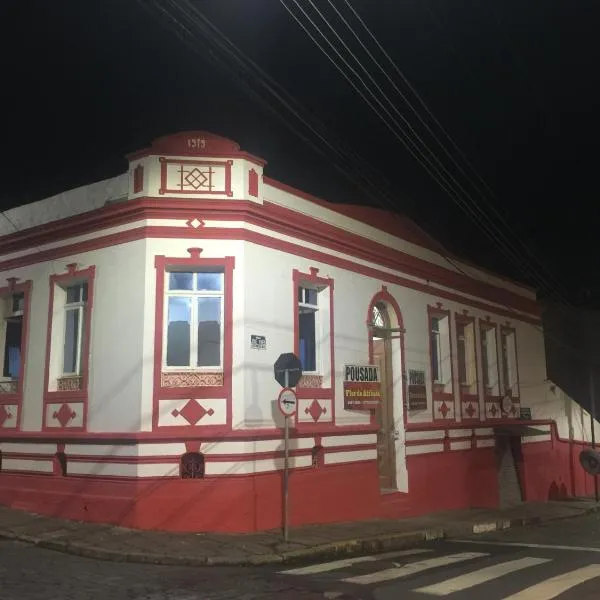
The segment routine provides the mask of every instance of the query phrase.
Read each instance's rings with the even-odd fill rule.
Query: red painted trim
[[[206,131],[185,131],[160,137],[153,140],[150,147],[131,153],[126,156],[130,161],[150,155],[163,154],[169,155],[197,157],[201,156],[237,158],[249,161],[261,166],[267,165],[266,161],[247,152],[240,150],[239,144],[232,140]],[[201,140],[201,146],[198,145],[198,140]]]
[[[156,280],[156,299],[154,341],[154,376],[152,425],[154,430],[181,432],[188,430],[195,436],[206,435],[210,432],[223,434],[232,429],[232,370],[233,348],[233,272],[235,265],[235,257],[211,258],[200,258],[201,248],[189,248],[190,257],[167,257],[160,255],[155,256]],[[224,334],[223,345],[223,386],[201,387],[163,388],[161,384],[163,357],[163,331],[165,304],[165,275],[169,268],[183,266],[198,270],[206,267],[223,267],[224,277]],[[226,399],[226,424],[205,426],[159,426],[159,404],[162,399],[175,398],[179,399],[194,398],[199,399],[216,396]]]
[[[42,424],[42,431],[74,431],[86,431],[87,427],[89,383],[89,362],[92,327],[92,319],[94,296],[94,286],[96,269],[94,265],[77,271],[76,264],[69,264],[66,273],[51,275],[49,279],[49,297],[46,342],[46,352],[44,370],[43,407]],[[56,285],[67,285],[72,281],[86,281],[88,286],[88,296],[85,314],[85,336],[82,342],[81,370],[82,384],[82,389],[74,391],[49,391],[50,373],[50,358],[52,342],[53,315],[55,291]],[[82,427],[50,427],[46,420],[47,405],[57,403],[71,403],[82,403],[83,415]]]
[[[217,220],[240,220],[326,247],[339,252],[384,266],[479,297],[486,301],[496,302],[538,317],[541,313],[536,301],[513,292],[469,277],[396,250],[289,209],[267,202],[262,205],[242,200],[230,201],[198,200],[197,209],[205,218],[211,217]],[[99,209],[29,229],[25,232],[3,236],[0,240],[0,256],[57,241],[57,237],[63,239],[147,218],[188,219],[192,205],[190,200],[173,198],[165,199],[140,198],[124,203],[109,205]],[[46,259],[46,251],[38,259],[35,254],[1,263],[0,270],[5,270],[12,266],[22,266]],[[463,299],[467,305],[478,306],[467,299]],[[514,313],[507,312],[507,318],[514,318]],[[443,292],[435,291],[436,295],[443,297]],[[424,285],[428,292],[432,291],[429,285]],[[54,249],[47,252],[57,252],[63,249]]]
[[[387,210],[360,205],[332,203],[269,177],[263,176],[264,183],[274,188],[299,197],[328,210],[365,224],[399,238],[452,259],[464,265],[469,266],[482,272],[535,294],[535,289],[529,285],[516,281],[473,263],[462,257],[452,255],[413,221],[404,216]]]
[[[519,368],[518,353],[517,336],[517,332],[515,328],[511,326],[508,322],[506,325],[500,326],[500,335],[502,336],[503,333],[508,333],[513,335],[514,342],[515,356],[515,365],[516,373],[517,389],[519,393],[516,397],[514,394],[512,389],[511,391],[511,397],[518,402],[520,401],[520,383]]]
[[[489,395],[485,386],[485,377],[482,371],[482,384],[484,403],[483,407],[484,413],[481,418],[486,421],[488,420],[487,414],[486,403],[496,403],[500,402],[502,396],[501,391],[501,381],[500,362],[501,358],[498,349],[499,342],[498,338],[499,332],[497,325],[497,323],[492,321],[488,317],[485,319],[479,319],[480,335],[480,351],[483,357],[483,334],[486,329],[494,329],[495,333],[495,346],[497,373],[498,389],[498,395]],[[482,367],[483,365],[483,358],[482,360]],[[493,421],[495,424],[496,420]]]
[[[229,197],[233,196],[231,185],[231,172],[233,161],[229,160],[221,161],[199,160],[171,159],[160,157],[159,160],[161,168],[161,184],[158,193],[161,195],[169,194],[184,195],[192,194],[197,195],[225,195]],[[169,188],[168,184],[167,169],[169,164],[186,165],[194,165],[198,167],[213,166],[224,167],[225,171],[225,188],[217,190],[210,190],[202,189],[201,190],[191,189],[193,190],[183,189],[183,174],[182,177],[181,188]]]
[[[432,417],[433,421],[446,422],[456,422],[458,417],[456,408],[455,397],[454,359],[453,350],[453,334],[451,324],[451,311],[442,308],[442,304],[438,302],[437,306],[427,305],[428,321],[429,349],[430,349],[430,378],[432,394]],[[439,392],[435,391],[435,383],[433,379],[433,352],[431,343],[432,319],[437,316],[447,318],[448,326],[448,342],[449,348],[451,392]],[[453,406],[454,419],[450,419],[442,418],[443,419],[436,418],[435,401],[445,401]]]
[[[250,169],[248,173],[248,195],[254,197],[259,197],[259,181],[258,172],[254,169]]]
[[[236,440],[257,441],[275,439],[282,439],[282,429],[277,427],[269,428],[244,430],[240,429],[216,433],[212,430],[201,432],[198,427],[190,428],[184,427],[174,431],[164,431],[164,429],[176,429],[161,427],[159,431],[145,432],[133,432],[90,433],[65,430],[52,434],[52,430],[45,432],[12,432],[8,430],[0,430],[0,441],[33,441],[41,443],[46,442],[54,443],[58,441],[63,442],[71,441],[84,444],[134,444],[138,442],[196,442],[199,438],[203,441],[230,440]],[[336,426],[330,423],[323,423],[317,434],[332,436],[368,434],[376,433],[376,429],[369,425],[356,425]],[[299,438],[314,437],[316,432],[312,429],[308,430],[294,428],[292,437]]]
[[[399,305],[396,300],[389,292],[386,286],[383,284],[381,290],[372,297],[367,310],[366,320],[369,363],[373,364],[373,339],[368,325],[372,320],[372,313],[374,306],[378,303],[383,303],[394,311],[399,329],[404,330],[404,322],[402,312]],[[402,381],[402,393],[403,421],[406,428],[408,422],[407,403],[407,387],[405,363],[405,346],[404,335],[399,335],[400,343],[400,373]],[[370,421],[372,426],[377,428],[377,421],[375,411],[370,411]],[[396,377],[395,370],[394,365],[392,367],[393,376]]]
[[[133,171],[133,193],[139,193],[143,191],[144,183],[144,168],[142,164],[138,164]]]
[[[463,392],[460,380],[458,383],[458,390],[460,397],[461,421],[476,423],[481,420],[481,403],[479,399],[479,387],[480,383],[478,374],[479,370],[479,356],[476,331],[477,326],[475,317],[467,315],[466,309],[463,314],[455,313],[455,321],[457,329],[457,352],[458,350],[458,325],[471,325],[473,329],[473,351],[475,363],[475,384],[476,394],[468,394]],[[478,406],[479,412],[479,418],[469,416],[465,411],[469,403],[474,403]]]
[[[16,405],[17,409],[16,422],[16,427],[10,429],[10,431],[17,432],[21,431],[22,419],[22,410],[24,387],[29,341],[30,312],[31,302],[32,281],[28,280],[21,283],[16,283],[17,278],[9,278],[7,286],[0,288],[0,298],[4,298],[9,295],[16,293],[23,293],[24,297],[24,302],[21,341],[21,361],[16,393],[12,394],[0,394],[0,404],[7,405]]]
[[[335,308],[334,295],[334,280],[330,278],[319,277],[319,268],[309,267],[309,273],[303,273],[296,269],[292,271],[293,291],[293,331],[294,339],[293,343],[294,353],[299,357],[299,321],[298,288],[302,283],[306,283],[329,288],[330,299],[329,308],[329,318],[330,338],[329,349],[330,371],[330,386],[321,388],[296,388],[297,399],[331,399],[331,423],[335,425],[335,351],[334,342],[335,338],[334,323],[334,312]],[[298,421],[297,411],[294,417],[296,429],[310,428],[314,430],[315,426],[319,429],[327,423],[319,423],[309,424]]]

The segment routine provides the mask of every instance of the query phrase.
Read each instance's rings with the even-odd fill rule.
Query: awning
[[[517,423],[504,424],[493,427],[495,435],[500,435],[509,436],[518,435],[522,436],[525,435],[529,436],[546,435],[550,432],[546,429],[540,429],[525,422],[515,422]]]

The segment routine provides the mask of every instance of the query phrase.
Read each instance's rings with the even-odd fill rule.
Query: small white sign
[[[296,394],[293,389],[289,388],[285,388],[281,390],[278,398],[278,402],[279,408],[281,412],[284,416],[289,417],[293,416],[296,412],[297,408],[297,399]]]

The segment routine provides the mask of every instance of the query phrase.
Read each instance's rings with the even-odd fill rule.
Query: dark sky
[[[394,205],[397,211],[408,214],[453,251],[508,274],[523,277],[531,256],[518,244],[525,243],[550,273],[536,269],[532,281],[556,276],[571,301],[579,299],[581,287],[600,287],[596,166],[597,158],[600,46],[595,39],[600,22],[597,2],[578,0],[510,0],[484,2],[473,0],[352,0],[352,5],[436,118],[494,193],[488,196],[496,212],[469,183],[479,181],[458,153],[451,152],[470,179],[465,179],[432,137],[421,137],[470,196],[458,195],[473,210],[482,209],[506,238],[492,241],[432,179],[288,14],[279,0],[197,0],[192,4],[234,44],[238,52],[255,63],[297,101],[304,119],[317,118],[334,147],[354,154],[354,163],[345,163],[345,174],[371,171],[381,193],[352,181],[332,167],[333,152],[268,92],[256,72],[244,71],[198,27],[204,22],[184,16],[182,0],[144,3],[164,10],[149,12],[136,0],[3,0],[0,9],[4,149],[2,199],[4,209],[119,173],[126,168],[124,154],[144,146],[156,137],[186,129],[203,129],[235,139],[244,149],[266,158],[270,176],[332,201]],[[420,134],[425,132],[400,96],[362,50],[326,0],[314,0],[331,25],[353,49],[397,109]],[[384,58],[343,0],[332,0],[403,93],[412,94],[403,79]],[[169,23],[169,13],[193,35],[178,37]],[[426,121],[449,149],[453,148],[432,120]],[[310,0],[295,0],[316,20]],[[284,2],[307,22],[294,0]],[[518,256],[518,267],[503,255],[507,250]],[[413,95],[406,96],[423,115],[427,114]],[[333,42],[336,37],[321,20],[319,24]],[[321,150],[303,140],[287,126],[292,126]],[[380,93],[363,74],[368,89]],[[336,42],[344,59],[350,55]]]

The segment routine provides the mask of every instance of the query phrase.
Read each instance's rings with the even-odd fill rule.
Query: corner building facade
[[[292,525],[414,515],[462,507],[491,507],[529,500],[590,493],[593,485],[577,464],[577,450],[587,443],[582,421],[564,416],[575,408],[546,378],[543,332],[535,292],[475,267],[447,260],[412,222],[377,209],[329,204],[263,176],[264,161],[242,151],[236,143],[206,132],[186,132],[154,140],[151,147],[129,156],[128,173],[12,210],[0,233],[0,276],[2,377],[0,381],[0,502],[13,507],[73,519],[178,531],[257,531],[281,526],[283,442],[273,365],[280,353],[293,351],[302,358],[304,374],[297,387],[298,409],[291,426],[290,520]],[[378,410],[347,410],[343,401],[346,365],[379,365],[382,399]]]

